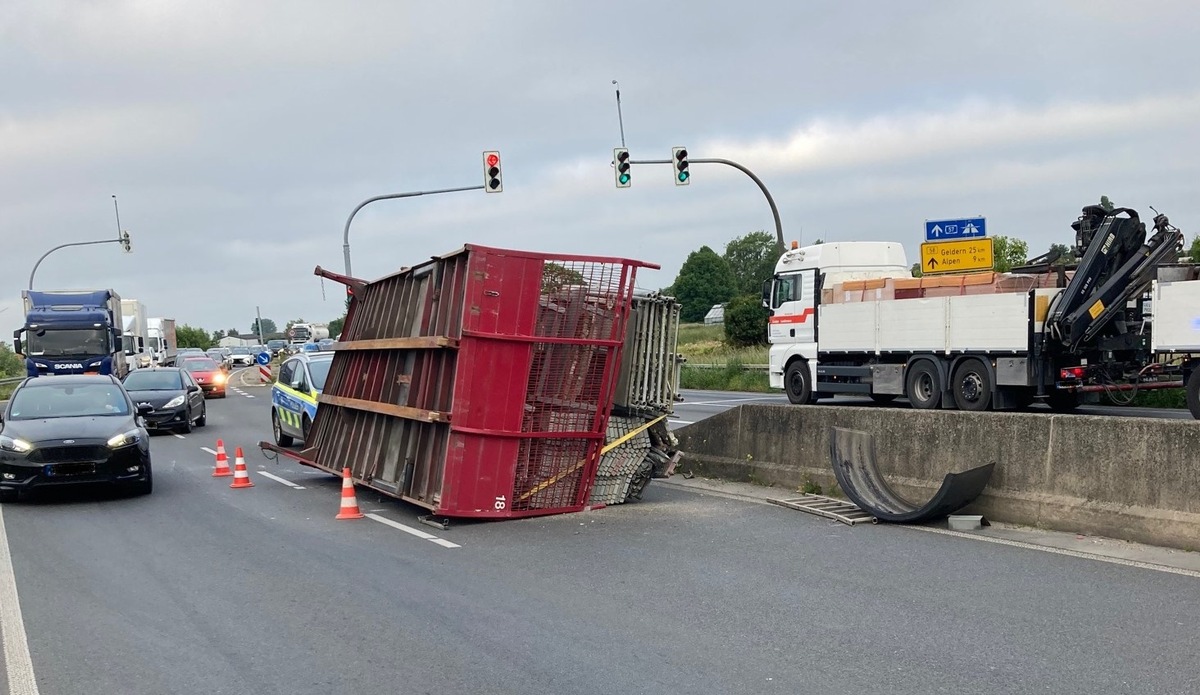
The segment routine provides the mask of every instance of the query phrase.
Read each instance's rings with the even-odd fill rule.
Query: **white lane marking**
[[[305,487],[297,484],[278,476],[272,474],[268,472],[260,470],[256,472],[263,476],[288,486],[292,488],[301,490],[306,489]]]
[[[951,530],[919,526],[910,526],[916,530],[923,531],[1021,548],[1120,565],[1182,575],[1200,579],[1200,571],[1096,554],[1087,552],[1041,545],[1026,542],[990,536],[980,535]]]
[[[241,394],[248,398],[255,398],[255,396],[254,395],[246,394]]]
[[[10,695],[38,695],[39,691],[33,667],[17,591],[16,582],[3,517],[2,509],[0,509],[0,639],[3,643],[5,667]]]
[[[201,447],[202,450],[216,457],[217,453],[215,450],[207,447]]]
[[[668,418],[668,422],[683,424],[694,424],[694,421],[685,420],[673,418]]]
[[[180,434],[176,433],[172,433],[174,437],[178,438],[179,439],[186,439],[186,437]]]
[[[444,540],[420,530],[405,525],[378,515],[373,513],[366,513],[366,517],[378,522],[423,539],[431,541],[443,547],[450,548],[456,548],[461,547],[460,545]]]

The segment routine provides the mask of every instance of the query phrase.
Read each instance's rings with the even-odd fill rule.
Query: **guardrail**
[[[0,385],[4,385],[15,384],[19,383],[27,377],[22,376],[14,377],[0,378]]]

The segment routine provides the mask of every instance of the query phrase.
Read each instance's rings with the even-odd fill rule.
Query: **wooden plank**
[[[444,336],[422,336],[414,337],[375,339],[341,342],[336,343],[332,346],[334,350],[371,350],[394,349],[426,349],[450,347],[457,348],[459,344],[457,340]]]
[[[406,419],[428,422],[450,422],[450,413],[420,409],[398,405],[332,395],[322,393],[318,402],[370,412],[385,414]]]

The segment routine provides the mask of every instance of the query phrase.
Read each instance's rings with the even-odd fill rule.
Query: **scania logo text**
[[[58,364],[54,364],[54,368],[59,370],[68,369],[82,369],[83,365],[80,363],[62,363]]]

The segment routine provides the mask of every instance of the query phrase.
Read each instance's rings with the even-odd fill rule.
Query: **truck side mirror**
[[[770,308],[770,300],[773,281],[772,279],[768,279],[762,283],[762,306],[765,308]]]

